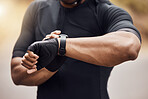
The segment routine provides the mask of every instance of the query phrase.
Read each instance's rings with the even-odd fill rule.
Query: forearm
[[[22,85],[33,86],[37,86],[45,82],[46,81],[56,73],[57,72],[51,72],[44,68],[42,68],[42,69],[31,74],[27,74],[27,69],[21,65],[21,58],[17,57],[19,58],[14,58],[12,59],[11,68],[11,72],[12,78],[15,84],[18,85]]]
[[[31,74],[25,74],[23,79],[21,80],[20,84],[22,85],[33,86],[37,86],[43,83],[52,77],[55,73],[56,72],[51,72],[44,68],[42,68],[42,69]]]
[[[79,38],[68,38],[66,41],[66,56],[76,59],[93,64],[104,66],[108,66],[109,67],[114,66],[128,60],[132,60],[136,58],[139,51],[140,47],[139,48],[140,43],[138,39],[134,34],[130,33],[125,33],[120,31],[117,33],[110,33],[106,35],[102,36],[95,37]],[[135,42],[137,43],[132,43]]]

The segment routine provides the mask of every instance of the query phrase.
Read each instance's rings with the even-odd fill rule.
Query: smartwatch
[[[69,37],[65,34],[61,34],[60,37],[60,43],[59,54],[60,56],[64,56],[66,52],[66,38]]]

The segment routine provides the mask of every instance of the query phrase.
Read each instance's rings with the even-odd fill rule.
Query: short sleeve
[[[105,29],[106,33],[114,32],[120,30],[126,30],[136,35],[139,39],[141,42],[141,37],[139,32],[135,26],[134,27],[133,22],[131,16],[124,10],[114,5],[112,5],[106,12],[104,17]]]
[[[17,57],[21,57],[25,54],[27,49],[29,45],[35,41],[34,26],[35,22],[36,12],[37,8],[36,8],[37,6],[35,2],[32,2],[28,8],[24,16],[22,26],[20,35],[16,43],[15,44],[13,51],[12,58]]]

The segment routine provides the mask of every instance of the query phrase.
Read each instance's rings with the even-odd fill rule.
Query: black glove
[[[38,62],[37,64],[37,68],[38,70],[44,67],[50,71],[54,72],[55,71],[61,67],[66,59],[66,57],[65,56],[61,56],[57,55],[59,47],[59,44],[57,38],[52,38],[54,39],[47,39],[44,41],[39,41],[35,42],[28,47],[28,50],[32,51],[39,56]]]

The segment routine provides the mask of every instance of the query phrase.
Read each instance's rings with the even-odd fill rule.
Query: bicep
[[[27,49],[29,45],[35,41],[34,27],[35,13],[35,7],[34,9],[35,4],[33,3],[31,3],[31,4],[28,8],[24,16],[22,26],[20,35],[14,47],[13,52],[13,57],[21,57],[25,54]]]
[[[122,31],[134,34],[136,36],[137,36],[141,43],[141,36],[138,30],[137,29],[130,21],[124,20],[125,21],[121,21],[117,23],[112,26],[110,26],[109,30],[108,28],[108,33],[112,32],[121,31]]]
[[[12,58],[11,61],[11,70],[12,74],[18,73],[24,71],[28,70],[27,69],[21,65],[21,63],[22,57],[14,57],[16,58]]]
[[[135,26],[133,25],[133,21],[130,15],[124,10],[118,7],[114,6],[110,8],[107,13],[108,13],[106,17],[105,16],[106,20],[106,26],[105,24],[106,29],[105,27],[106,33],[107,33],[119,31],[123,31],[131,33],[137,36],[141,42],[141,37],[139,32]]]

